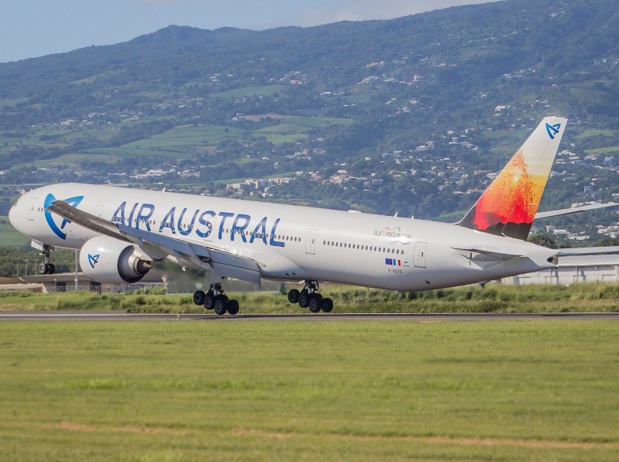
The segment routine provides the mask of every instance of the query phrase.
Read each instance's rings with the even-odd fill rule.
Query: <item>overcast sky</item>
[[[92,45],[107,45],[128,41],[140,35],[151,33],[172,24],[211,29],[228,26],[258,30],[287,25],[308,26],[350,20],[388,19],[451,6],[480,3],[484,3],[491,0],[0,0],[0,63],[64,52]]]

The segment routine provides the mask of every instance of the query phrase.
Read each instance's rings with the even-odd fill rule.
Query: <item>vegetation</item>
[[[568,151],[557,165],[542,207],[561,208],[580,201],[613,200],[619,140],[619,35],[619,16],[613,0],[578,0],[555,5],[535,0],[514,0],[443,10],[386,21],[345,22],[309,28],[281,28],[257,32],[229,28],[211,31],[172,26],[115,46],[91,47],[69,53],[0,65],[0,184],[7,186],[0,194],[0,214],[5,213],[21,185],[60,181],[115,182],[190,190],[197,193],[230,194],[223,180],[287,174],[293,181],[254,193],[283,202],[302,201],[310,205],[430,218],[460,216],[477,198],[478,190],[504,162],[544,114],[565,114],[571,122],[564,146]],[[608,226],[617,220],[613,212],[599,211],[596,222],[577,216],[549,222],[560,227],[569,226],[595,236],[597,223]],[[346,170],[349,178],[340,184],[333,180],[339,170]],[[155,176],[143,175],[153,168],[166,172]]]
[[[13,230],[9,235],[10,241],[5,234],[0,239],[0,277],[12,277],[39,274],[38,265],[43,262],[43,258],[36,250],[23,248],[29,241],[24,236],[22,239],[14,238],[13,235],[22,236]],[[75,268],[75,251],[71,250],[59,250],[54,251],[54,263],[58,272],[72,272]],[[21,247],[13,247],[10,243],[21,244]]]
[[[413,458],[428,460],[546,461],[617,460],[619,419],[617,323],[586,321],[439,323],[393,322],[348,322],[312,323],[291,321],[280,323],[167,322],[95,323],[0,322],[2,386],[0,390],[0,447],[5,461],[95,460],[401,460]]]
[[[568,287],[547,285],[541,286],[504,286],[497,284],[489,284],[486,289],[474,286],[414,293],[400,293],[382,290],[324,285],[323,292],[333,299],[336,312],[359,313],[521,313],[544,312],[618,312],[619,284],[576,284]],[[0,311],[19,310],[123,310],[131,312],[205,313],[204,309],[193,304],[190,294],[184,295],[164,295],[160,292],[148,290],[125,294],[97,294],[84,292],[49,294],[35,294],[27,292],[0,292]],[[283,293],[251,292],[229,293],[241,303],[243,313],[304,313],[297,305],[291,305]]]

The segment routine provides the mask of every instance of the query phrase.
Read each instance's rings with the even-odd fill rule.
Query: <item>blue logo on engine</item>
[[[88,262],[90,266],[94,269],[96,264],[98,263],[100,256],[99,254],[95,255],[88,254]]]
[[[48,224],[54,233],[60,238],[64,240],[66,239],[66,234],[62,231],[66,225],[71,221],[63,218],[63,219],[59,227],[53,219],[52,213],[49,211],[49,207],[56,199],[53,194],[49,193],[45,199],[44,204],[44,212],[45,218]],[[75,207],[83,200],[84,196],[76,196],[63,200],[68,204]]]
[[[546,129],[549,136],[553,141],[555,137],[559,132],[561,127],[560,123],[553,125],[546,123]]]

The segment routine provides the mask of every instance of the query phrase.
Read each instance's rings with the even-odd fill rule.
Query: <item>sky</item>
[[[93,45],[108,45],[128,41],[138,36],[151,33],[173,24],[209,29],[224,27],[234,27],[261,30],[283,26],[310,26],[348,20],[389,19],[441,8],[469,4],[484,3],[491,0],[0,0],[0,63],[64,52]]]

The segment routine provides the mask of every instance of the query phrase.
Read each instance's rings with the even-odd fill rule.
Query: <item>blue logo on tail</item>
[[[62,231],[66,225],[71,220],[63,219],[59,227],[53,219],[52,213],[49,211],[49,207],[56,199],[53,194],[49,193],[45,199],[44,204],[44,212],[45,218],[48,224],[54,233],[60,238],[64,240],[66,239],[66,234]],[[74,207],[77,207],[79,203],[83,200],[84,196],[74,196],[63,201]]]
[[[546,129],[550,139],[554,140],[556,135],[560,132],[561,124],[559,123],[552,125],[548,123],[546,123]]]

